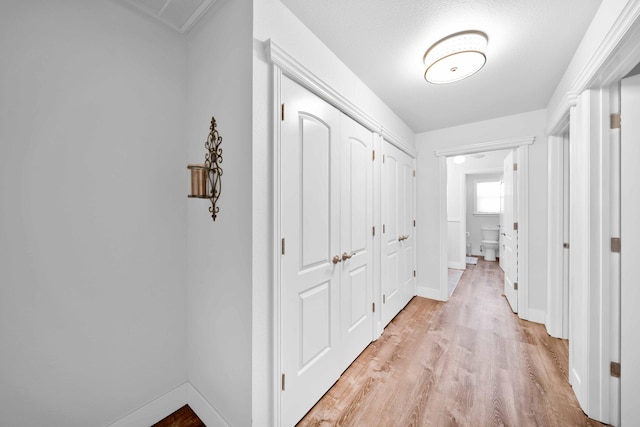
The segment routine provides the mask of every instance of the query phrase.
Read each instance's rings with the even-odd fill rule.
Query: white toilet
[[[484,249],[484,257],[485,261],[496,261],[496,251],[499,247],[499,228],[481,228],[482,241],[482,245]]]

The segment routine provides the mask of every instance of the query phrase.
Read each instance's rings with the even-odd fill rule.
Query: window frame
[[[499,176],[494,176],[490,177],[476,178],[473,181],[473,216],[499,216],[501,213],[501,202],[499,202],[498,212],[479,212],[478,209],[478,191],[477,191],[479,183],[496,182],[500,188],[502,181],[503,183],[503,178]],[[501,194],[498,196],[501,197]]]

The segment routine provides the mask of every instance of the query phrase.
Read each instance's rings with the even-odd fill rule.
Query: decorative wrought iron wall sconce
[[[221,178],[223,171],[219,164],[223,161],[221,144],[222,138],[216,129],[217,125],[214,117],[211,118],[210,132],[205,143],[205,147],[207,151],[204,164],[191,164],[186,167],[191,171],[191,194],[188,195],[189,198],[197,198],[210,199],[212,205],[208,208],[214,222],[220,209],[217,203],[221,193]]]

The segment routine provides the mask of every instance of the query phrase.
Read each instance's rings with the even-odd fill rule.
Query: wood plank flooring
[[[205,425],[187,404],[184,406],[152,426],[153,427],[206,427]]]
[[[380,338],[369,346],[345,372],[339,380],[300,422],[300,426],[604,426],[584,415],[567,380],[568,364],[568,342],[548,336],[543,325],[522,321],[512,313],[502,293],[503,275],[497,263],[480,260],[477,266],[468,266],[450,301],[443,303],[417,297],[389,324]]]

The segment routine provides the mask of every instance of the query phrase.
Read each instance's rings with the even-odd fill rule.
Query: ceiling
[[[168,26],[181,33],[186,33],[216,0],[121,0],[142,12],[158,20]]]
[[[502,0],[280,0],[314,33],[416,133],[545,108],[602,0],[530,0],[524,1]],[[465,30],[481,30],[489,36],[486,67],[467,79],[443,85],[433,85],[424,80],[423,54],[432,44],[450,34]]]

